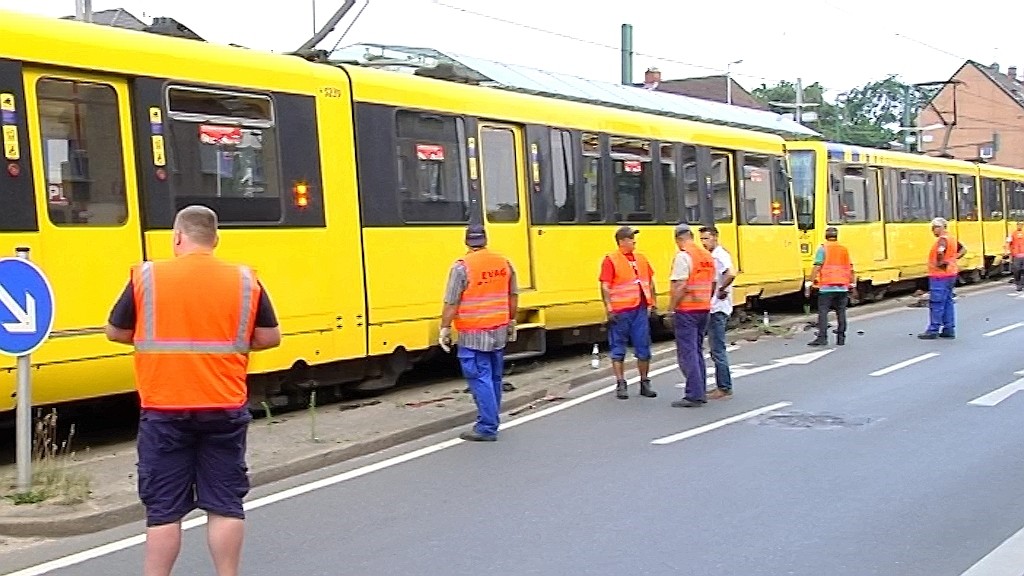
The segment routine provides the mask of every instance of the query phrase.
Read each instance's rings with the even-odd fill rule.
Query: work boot
[[[627,386],[627,382],[624,380],[619,380],[616,384],[616,397],[619,399],[628,399]]]
[[[841,335],[837,335],[837,346],[841,346],[845,345],[845,334],[839,334]]]
[[[645,379],[640,381],[640,395],[644,397],[652,398],[657,397],[657,392],[651,388],[651,383],[649,379]]]
[[[817,339],[813,340],[806,345],[811,346],[826,346],[829,344],[828,343],[827,339],[819,338],[815,338]]]

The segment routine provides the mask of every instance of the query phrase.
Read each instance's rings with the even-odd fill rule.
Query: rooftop
[[[413,73],[418,75],[545,96],[572,100],[697,121],[763,131],[788,137],[821,138],[819,133],[788,118],[773,112],[730,105],[693,97],[607,82],[587,79],[572,75],[550,72],[530,67],[503,63],[467,55],[426,48],[372,44],[356,44],[335,50],[329,58],[337,62],[348,62]]]

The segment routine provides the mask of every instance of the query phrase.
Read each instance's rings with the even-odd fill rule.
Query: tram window
[[[396,117],[397,135],[398,191],[403,221],[407,223],[465,223],[469,221],[470,206],[467,187],[462,168],[462,152],[458,135],[458,120],[454,117],[410,111],[398,111]]]
[[[964,176],[962,175],[957,177],[956,181],[957,191],[957,212],[956,216],[957,220],[968,221],[978,221],[977,206],[977,197],[975,187],[975,179],[970,176]]]
[[[950,178],[944,174],[933,174],[932,177],[936,190],[934,211],[933,214],[944,218],[948,220],[953,218],[953,201]]]
[[[861,166],[851,166],[840,163],[830,164],[827,218],[829,224],[861,223],[879,221],[879,214],[876,175],[875,171]]]
[[[170,87],[167,94],[167,101],[170,130],[168,136],[170,187],[176,210],[193,203],[206,205],[217,211],[220,221],[227,223],[278,222],[282,216],[281,182],[278,170],[279,160],[276,129],[271,102],[269,97],[187,87]]]
[[[935,191],[934,182],[930,182],[930,175],[915,171],[899,171],[897,175],[898,181],[898,204],[895,208],[899,210],[896,221],[903,222],[926,222],[931,220],[934,209],[934,201]]]
[[[769,156],[749,153],[744,155],[743,177],[744,179],[740,207],[743,220],[746,224],[779,224],[792,222],[792,212],[788,194],[788,186],[782,175],[776,173],[779,165]]]
[[[660,158],[661,174],[665,205],[665,221],[669,223],[675,223],[679,222],[679,204],[678,171],[675,161],[673,144],[663,144],[661,147]]]
[[[696,165],[696,147],[688,145],[682,145],[683,212],[680,216],[678,209],[678,202],[673,206],[669,206],[669,192],[666,187],[667,220],[671,223],[684,222],[692,224],[701,224],[701,217],[700,198]],[[671,183],[678,190],[677,177]],[[674,191],[671,197],[674,202],[677,197]],[[669,182],[666,178],[663,185],[668,186]]]
[[[575,175],[570,132],[562,130],[552,129],[550,132],[553,187],[554,197],[554,208],[557,214],[557,223],[571,223],[576,221],[575,206]]]
[[[117,97],[113,88],[109,85],[44,78],[37,83],[37,90],[43,158],[48,195],[48,211],[51,222],[59,226],[112,226],[124,224],[128,220],[122,146]]]
[[[1024,182],[1005,182],[1005,188],[1008,214],[1007,218],[1011,221],[1016,221],[1024,218]]]
[[[482,128],[481,133],[481,167],[486,214],[488,222],[518,222],[520,217],[519,190],[519,178],[517,174],[515,136],[511,130],[503,128]]]
[[[651,142],[632,138],[613,136],[610,139],[610,150],[612,162],[614,211],[616,221],[629,222],[650,222],[654,220],[654,175],[652,163]]]
[[[801,230],[809,230],[814,228],[815,184],[816,180],[815,171],[815,155],[813,151],[800,150],[790,152],[789,160],[793,181],[793,189],[796,205],[797,218]]]
[[[584,206],[585,217],[587,222],[603,222],[603,210],[604,204],[600,185],[600,140],[597,134],[583,133],[582,138],[582,158]]]
[[[984,221],[993,221],[1002,220],[1004,216],[1003,200],[1001,190],[1000,182],[994,179],[988,178],[982,178],[981,199],[981,212]]]
[[[732,166],[733,156],[727,152],[711,152],[711,206],[715,213],[715,222],[732,222]],[[686,177],[686,193],[688,197],[692,192],[696,200],[698,196],[696,161],[696,152],[693,159],[686,163],[693,162],[693,177]]]

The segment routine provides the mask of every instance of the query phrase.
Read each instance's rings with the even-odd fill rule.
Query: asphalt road
[[[457,576],[499,575],[592,575],[1021,576],[1024,570],[1024,514],[1024,393],[1023,377],[1024,299],[1000,287],[958,298],[958,339],[923,341],[913,337],[926,326],[926,309],[900,309],[851,321],[847,347],[807,348],[811,333],[744,344],[733,352],[735,398],[691,410],[668,406],[679,394],[680,372],[670,367],[655,378],[657,399],[639,398],[633,385],[629,401],[616,400],[605,382],[585,396],[510,425],[497,443],[464,443],[452,432],[253,492],[242,574]],[[139,525],[47,544],[3,562],[9,570],[53,559],[52,571],[40,569],[17,573],[75,575],[140,573],[142,549]],[[212,574],[203,527],[191,521],[175,574]]]

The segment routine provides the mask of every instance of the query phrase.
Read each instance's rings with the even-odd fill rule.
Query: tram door
[[[520,289],[533,289],[534,283],[530,259],[529,212],[526,176],[526,163],[523,156],[524,144],[523,131],[519,126],[489,123],[481,123],[479,129],[479,156],[483,209],[483,221],[487,230],[489,247],[509,258],[516,271],[517,284]]]
[[[130,113],[127,83],[119,78],[74,72],[26,70],[24,74],[28,126],[32,151],[37,210],[39,214],[40,250],[30,256],[45,271],[53,287],[55,302],[54,338],[59,338],[61,333],[102,334],[109,310],[129,279],[129,269],[143,259]],[[96,345],[76,345],[74,349],[84,355],[104,353],[98,348],[110,345],[97,339]]]

